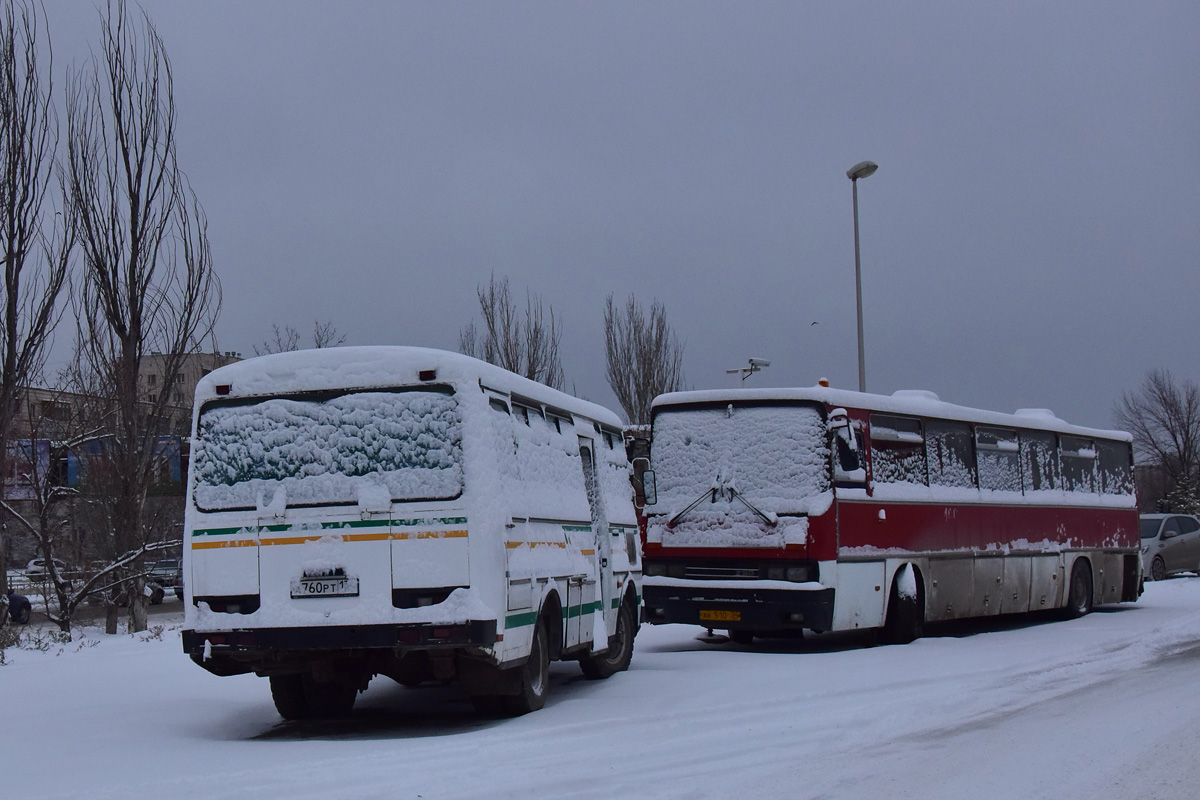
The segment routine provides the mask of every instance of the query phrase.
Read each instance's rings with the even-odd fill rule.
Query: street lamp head
[[[878,167],[876,163],[869,161],[863,161],[850,168],[847,172],[847,177],[853,181],[870,176],[875,173]]]

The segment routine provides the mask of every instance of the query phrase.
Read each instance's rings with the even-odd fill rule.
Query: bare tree
[[[483,331],[479,331],[473,321],[460,331],[459,349],[462,353],[478,358],[557,389],[563,389],[565,381],[559,351],[562,332],[552,307],[546,308],[539,297],[529,292],[523,315],[510,294],[508,278],[497,282],[493,274],[486,288],[478,286],[477,293],[483,319]]]
[[[172,69],[163,43],[147,15],[132,21],[119,0],[102,13],[100,54],[86,68],[69,76],[67,91],[67,180],[70,216],[78,231],[85,269],[75,304],[82,372],[90,371],[100,396],[108,399],[109,438],[98,454],[109,466],[95,471],[111,480],[104,517],[109,543],[107,558],[112,562],[154,539],[145,499],[161,462],[160,437],[170,425],[169,393],[139,397],[139,370],[145,353],[160,353],[163,385],[173,385],[187,355],[211,334],[220,305],[220,288],[213,267],[204,211],[177,162],[175,104]],[[135,574],[129,580],[131,631],[145,629],[146,606],[143,580]]]
[[[1152,498],[1155,502],[1172,496],[1176,506],[1189,505],[1193,507],[1199,502],[1198,491],[1200,484],[1200,386],[1190,381],[1178,383],[1169,370],[1158,369],[1148,372],[1139,390],[1125,393],[1117,405],[1115,413],[1118,425],[1132,434],[1136,458],[1144,465],[1160,472],[1164,479],[1162,489],[1164,497]]]
[[[607,297],[605,308],[606,377],[631,426],[649,424],[651,404],[656,395],[683,389],[684,379],[682,366],[683,346],[666,320],[665,306],[657,300],[652,301],[648,316],[631,294],[623,309],[616,308],[611,294]]]
[[[299,332],[289,325],[285,325],[282,332],[277,324],[272,324],[273,334],[272,338],[263,342],[261,346],[254,346],[255,355],[263,355],[275,353],[296,351],[301,349],[300,344],[301,336]],[[313,348],[318,349],[338,346],[346,342],[346,336],[339,333],[332,321],[323,322],[315,321],[312,336]]]
[[[6,2],[0,10],[0,250],[4,271],[0,297],[3,306],[0,319],[0,476],[7,476],[12,427],[24,389],[42,372],[49,341],[62,312],[59,300],[66,282],[73,231],[52,208],[51,180],[59,131],[52,103],[52,54],[46,41],[47,62],[44,74],[39,62],[39,18],[43,24],[46,16],[25,2]],[[4,529],[0,527],[0,627],[6,619],[7,557]],[[4,486],[0,480],[0,502],[3,498]]]
[[[282,352],[289,352],[299,350],[300,333],[290,326],[285,326],[282,332],[277,324],[272,324],[273,334],[271,339],[264,341],[261,347],[254,346],[255,355],[263,355]]]

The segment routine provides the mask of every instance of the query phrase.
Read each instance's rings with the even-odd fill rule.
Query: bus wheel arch
[[[919,567],[911,562],[905,562],[894,573],[889,594],[884,625],[882,631],[882,642],[889,644],[907,644],[921,637],[926,616],[924,580]]]
[[[561,602],[557,592],[551,588],[546,594],[541,603],[536,625],[544,625],[546,629],[548,654],[550,661],[555,661],[560,659],[564,643],[564,628],[566,621],[563,614]]]
[[[627,670],[632,656],[637,627],[636,605],[632,593],[628,591],[618,607],[618,615],[615,635],[608,641],[608,650],[594,655],[586,655],[580,659],[580,667],[586,677],[593,680],[608,678],[615,673]]]
[[[1065,616],[1069,619],[1079,618],[1091,612],[1094,600],[1094,586],[1092,565],[1086,556],[1079,556],[1074,560],[1071,570],[1071,577],[1066,589],[1067,593],[1064,599],[1064,608]]]

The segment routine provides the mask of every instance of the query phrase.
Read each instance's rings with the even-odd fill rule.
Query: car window
[[[1166,520],[1163,527],[1162,536],[1165,537],[1178,535],[1180,534],[1179,517],[1171,517]]]
[[[1200,530],[1200,521],[1193,517],[1177,517],[1180,532],[1184,534],[1191,533],[1197,530]]]

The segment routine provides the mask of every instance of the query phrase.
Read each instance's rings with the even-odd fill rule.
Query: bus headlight
[[[660,562],[648,562],[644,564],[644,574],[647,576],[664,576],[666,573],[665,565]]]
[[[780,581],[788,579],[786,576],[788,570],[781,566],[769,566],[766,571],[767,580],[776,580]]]
[[[807,582],[809,579],[809,571],[808,567],[789,567],[786,571],[786,580],[794,582]]]

